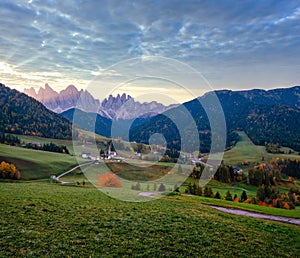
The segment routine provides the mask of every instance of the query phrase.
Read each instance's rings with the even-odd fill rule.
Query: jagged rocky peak
[[[32,97],[41,102],[49,109],[55,112],[60,113],[66,110],[77,107],[85,111],[90,112],[97,111],[100,105],[99,100],[93,98],[93,97],[88,91],[84,90],[79,91],[74,85],[70,85],[65,89],[61,90],[59,93],[54,90],[46,83],[44,88],[40,88],[37,93],[33,88],[27,89],[24,90],[24,93]]]
[[[109,106],[117,104],[123,104],[129,100],[133,98],[129,95],[126,95],[126,93],[121,94],[123,95],[117,94],[117,96],[115,97],[111,94],[110,94],[107,99],[106,97],[102,102],[102,106],[106,106],[110,105]]]
[[[58,96],[58,93],[50,87],[48,83],[46,83],[44,88],[41,87],[38,91],[37,96],[37,100],[44,103],[44,102],[48,102],[54,99]]]
[[[67,88],[61,91],[60,90],[60,94],[69,95],[75,95],[79,94],[79,92],[77,88],[73,85],[69,85]],[[81,91],[82,93],[82,90]]]
[[[37,94],[34,88],[32,87],[28,89],[24,89],[24,93],[29,96],[35,99],[37,98]]]
[[[153,116],[153,114],[158,114],[165,111],[170,108],[175,107],[174,105],[166,106],[155,101],[147,103],[141,103],[135,100],[131,96],[124,93],[114,96],[111,94],[101,102],[93,97],[87,90],[78,90],[74,85],[70,85],[65,89],[60,91],[59,93],[53,90],[47,83],[44,88],[40,88],[36,94],[35,88],[25,89],[24,93],[36,99],[44,104],[49,109],[55,112],[60,113],[72,108],[77,108],[87,112],[96,112],[105,117],[112,119],[130,119],[142,116],[145,117]]]

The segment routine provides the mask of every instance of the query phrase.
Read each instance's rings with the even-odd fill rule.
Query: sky
[[[50,0],[16,0],[12,1],[0,0],[0,81],[9,87],[21,90],[32,87],[37,89],[47,83],[58,92],[71,84],[79,88],[88,89],[93,81],[101,81],[97,86],[97,90],[107,89],[110,80],[114,81],[115,75],[120,76],[120,61],[123,65],[128,65],[128,60],[151,57],[159,57],[186,65],[200,73],[211,89],[228,89],[237,90],[257,88],[267,89],[300,85],[300,4],[299,0],[283,1],[258,1],[208,0],[198,1],[166,0],[138,1],[66,0],[62,1]],[[131,95],[146,93],[152,94],[159,91],[180,102],[190,99],[190,95],[173,88],[176,82],[170,82],[166,87],[162,80],[152,80],[153,83],[132,80],[132,82],[124,81],[121,88]],[[158,74],[161,67],[166,71],[172,69],[160,65],[157,60],[155,67]],[[200,85],[196,95],[208,89]],[[178,68],[169,73],[183,72]],[[117,88],[107,90],[117,92],[122,90]],[[139,66],[134,66],[138,73]],[[190,84],[187,78],[186,84]]]

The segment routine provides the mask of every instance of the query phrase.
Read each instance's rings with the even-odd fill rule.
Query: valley
[[[5,89],[6,94],[18,101],[5,104],[5,110],[2,114],[3,140],[4,144],[0,144],[0,161],[15,165],[21,176],[20,180],[0,177],[2,226],[3,236],[0,241],[6,246],[0,253],[5,256],[9,253],[15,256],[46,256],[54,252],[61,256],[106,254],[113,249],[115,255],[137,253],[156,256],[163,250],[166,255],[181,254],[214,256],[220,254],[229,256],[239,254],[259,256],[263,250],[266,257],[278,256],[287,257],[298,255],[300,226],[229,214],[209,207],[213,206],[293,219],[300,219],[300,176],[296,167],[295,178],[283,173],[292,173],[290,168],[300,161],[298,146],[298,132],[287,118],[297,119],[299,110],[296,102],[288,103],[289,107],[278,107],[285,112],[293,107],[284,120],[288,128],[285,133],[294,132],[293,143],[283,132],[283,127],[279,126],[277,130],[283,133],[280,139],[276,133],[266,139],[269,144],[261,145],[260,130],[265,127],[264,122],[269,109],[269,104],[262,106],[245,101],[245,93],[219,92],[229,128],[226,149],[220,166],[215,174],[208,173],[209,179],[205,181],[201,177],[205,168],[213,168],[214,164],[208,161],[218,159],[219,155],[206,153],[210,145],[209,125],[196,100],[184,104],[195,117],[202,149],[179,154],[180,147],[177,132],[162,114],[130,120],[116,120],[97,114],[71,108],[60,115],[41,107],[42,112],[30,120],[45,121],[43,127],[50,126],[48,130],[40,129],[40,122],[33,126],[33,130],[22,131],[22,123],[14,124],[14,110],[18,111],[19,93]],[[166,147],[143,140],[146,135],[161,132],[166,138]],[[279,125],[276,113],[272,111],[268,124]],[[41,150],[49,145],[53,147],[62,147],[62,153]],[[120,137],[123,129],[130,127],[128,142]],[[244,102],[252,107],[239,114],[240,105]],[[111,138],[112,126],[119,128],[117,138]],[[24,95],[19,95],[34,106],[40,104]],[[79,164],[88,164],[69,173],[64,174]],[[166,111],[170,117],[175,114],[178,107]],[[45,247],[45,238],[52,245],[51,249]],[[228,105],[233,99],[234,94],[236,108]],[[270,97],[261,93],[262,103]],[[221,246],[220,235],[226,243],[226,248]],[[48,132],[54,133],[57,128],[59,133],[53,138]],[[70,129],[72,124],[76,125],[73,129],[73,140]],[[174,235],[178,237],[175,243],[171,241]],[[61,131],[64,126],[68,127],[68,131]],[[52,176],[61,177],[56,182]],[[18,241],[8,241],[18,236]],[[119,242],[120,237],[126,245]],[[254,115],[258,120],[252,121]]]
[[[177,257],[300,258],[300,35],[300,1],[260,1],[202,0],[195,1],[163,0],[138,1],[92,0],[59,1],[55,0],[1,0],[0,6],[0,258],[21,257],[88,257]]]

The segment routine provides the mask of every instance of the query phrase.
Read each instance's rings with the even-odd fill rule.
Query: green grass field
[[[34,142],[38,142],[42,144],[49,143],[51,142],[56,144],[57,145],[63,145],[69,147],[67,148],[72,148],[72,141],[70,140],[68,140],[55,139],[40,137],[36,136],[22,135],[15,135],[14,133],[14,136],[18,137],[21,141],[22,142],[29,143]]]
[[[245,132],[239,131],[238,132],[240,138],[236,145],[231,149],[225,152],[224,153],[224,159],[225,163],[229,165],[240,166],[243,161],[248,161],[252,164],[256,163],[267,162],[276,157],[288,159],[296,159],[300,160],[300,155],[294,154],[275,154],[267,153],[264,146],[260,146],[254,145]],[[264,158],[264,161],[261,159]]]
[[[25,180],[35,179],[48,178],[52,175],[58,175],[76,166],[77,165],[77,161],[75,157],[70,155],[50,152],[40,151],[17,147],[0,144],[0,161],[12,162],[20,170],[22,179]],[[80,162],[87,162],[87,160],[79,159]]]
[[[0,228],[0,257],[132,257],[262,257],[299,257],[300,249],[300,227],[291,225],[222,213],[202,205],[197,198],[179,197],[167,198],[145,203],[128,203],[109,198],[92,187],[62,186],[54,184],[30,182],[26,183],[0,183],[0,209],[1,213]]]
[[[34,136],[20,135],[14,135],[16,136],[23,142],[25,143],[38,142],[41,144],[49,143],[51,142],[56,144],[57,145],[62,145],[66,146],[71,154],[74,154],[74,148],[73,144],[74,144],[76,149],[76,153],[78,154],[85,151],[86,152],[94,152],[95,150],[95,146],[90,143],[88,143],[82,144],[75,140],[74,142],[71,140],[67,140],[53,139]],[[80,130],[81,134],[85,135],[84,136],[84,139],[93,139],[94,137],[99,141],[103,141],[105,142],[109,139],[107,138],[99,135],[95,135],[91,132],[89,132],[84,130]],[[97,152],[98,154],[98,149]]]

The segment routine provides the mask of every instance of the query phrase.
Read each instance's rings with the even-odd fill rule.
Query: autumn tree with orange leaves
[[[119,178],[114,174],[107,172],[104,174],[99,175],[98,179],[98,183],[97,186],[106,187],[122,188],[122,184]]]

